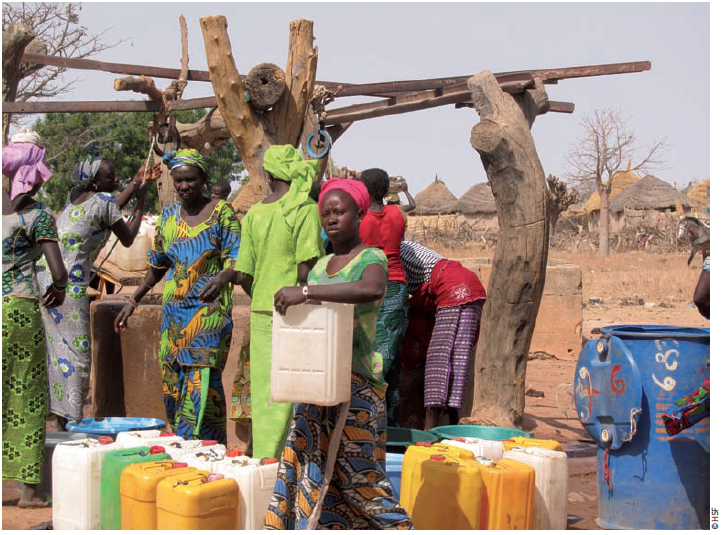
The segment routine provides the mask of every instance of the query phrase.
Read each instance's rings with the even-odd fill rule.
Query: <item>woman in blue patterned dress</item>
[[[56,307],[64,303],[67,274],[57,242],[58,236],[54,218],[43,206],[32,198],[44,181],[52,175],[45,165],[45,149],[39,146],[38,135],[29,131],[12,137],[12,142],[2,149],[3,184],[2,203],[3,208],[2,227],[3,260],[2,341],[2,478],[20,481],[23,485],[18,507],[40,507],[49,505],[45,498],[39,495],[38,487],[42,479],[44,462],[47,391],[45,341],[40,313],[41,295],[43,307]],[[41,293],[36,280],[36,262],[43,254],[46,258],[51,272],[52,282],[47,292]]]
[[[124,247],[131,246],[140,228],[149,181],[157,179],[160,175],[160,163],[149,169],[143,185],[144,165],[124,190],[116,196],[109,194],[119,186],[113,164],[95,155],[77,165],[70,178],[78,186],[70,192],[67,203],[57,221],[63,260],[69,272],[68,298],[63,306],[43,311],[42,316],[46,334],[48,354],[48,375],[50,394],[50,411],[55,415],[59,428],[64,429],[69,419],[77,420],[83,418],[83,405],[88,392],[91,360],[90,345],[90,306],[87,290],[93,277],[92,266],[112,231]],[[134,195],[138,198],[131,223],[125,224],[120,211]],[[52,284],[45,261],[39,262],[38,280],[42,291]]]
[[[226,443],[226,409],[222,375],[230,347],[232,331],[232,306],[234,270],[240,242],[240,225],[231,206],[225,200],[208,198],[204,193],[207,183],[207,160],[192,148],[168,154],[165,159],[170,168],[174,186],[181,202],[165,206],[161,222],[157,224],[153,243],[148,258],[149,267],[144,280],[115,320],[116,333],[127,328],[127,321],[146,292],[165,277],[159,353],[166,416],[171,429],[184,438],[211,439]]]

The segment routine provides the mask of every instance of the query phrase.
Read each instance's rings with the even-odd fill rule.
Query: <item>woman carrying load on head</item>
[[[230,204],[220,199],[211,200],[205,193],[208,179],[208,160],[192,148],[166,154],[164,160],[171,171],[172,180],[180,201],[164,207],[162,219],[158,222],[148,259],[149,268],[143,281],[115,319],[115,332],[127,330],[127,321],[144,295],[165,277],[162,305],[161,333],[158,359],[160,364],[167,421],[173,431],[183,438],[211,439],[226,444],[226,408],[222,377],[230,346],[232,333],[232,308],[234,268],[240,242],[240,225]]]
[[[94,274],[92,266],[112,232],[124,247],[131,246],[140,229],[149,182],[160,177],[160,163],[145,171],[146,163],[118,196],[111,195],[119,183],[112,163],[101,158],[90,144],[88,157],[76,166],[70,178],[76,186],[70,193],[57,222],[63,259],[69,273],[68,298],[61,307],[42,311],[48,351],[48,375],[50,394],[50,411],[55,415],[59,428],[64,429],[69,419],[78,420],[83,417],[83,405],[88,392],[91,362],[90,341],[90,304],[87,291]],[[40,261],[38,275],[41,290],[46,289],[53,283],[45,261]],[[137,200],[132,221],[126,225],[120,211],[135,196]]]
[[[405,232],[406,224],[403,211],[397,205],[383,205],[383,199],[388,193],[390,181],[388,174],[382,169],[374,168],[365,170],[361,174],[360,179],[366,186],[371,199],[370,206],[361,224],[360,237],[365,245],[383,250],[387,257],[389,274],[386,292],[382,307],[378,317],[378,329],[376,335],[377,350],[382,354],[384,379],[388,385],[386,393],[387,414],[389,427],[396,427],[400,425],[400,357],[404,335],[407,326],[409,301],[405,276],[400,259],[400,245]]]
[[[405,387],[410,382],[410,388],[404,388],[403,403],[404,426],[429,429],[437,426],[441,412],[447,412],[451,424],[457,424],[462,407],[469,365],[472,359],[472,351],[478,339],[482,310],[486,297],[485,289],[478,276],[458,262],[446,259],[433,250],[411,241],[402,241],[400,255],[407,279],[409,292],[413,295],[410,301],[410,321],[406,332],[401,359]],[[416,394],[407,375],[416,375],[419,369],[423,378],[422,395]],[[425,406],[425,423],[421,412]]]
[[[280,457],[293,409],[292,403],[270,403],[270,371],[273,297],[281,287],[305,283],[310,270],[318,259],[324,255],[317,204],[308,196],[318,171],[317,160],[304,160],[299,152],[291,145],[272,145],[265,151],[263,164],[270,181],[271,194],[263,200],[253,205],[243,219],[241,244],[236,269],[239,273],[236,281],[252,299],[251,308],[250,371],[253,457]]]
[[[45,165],[45,148],[39,145],[39,137],[34,132],[24,131],[12,137],[11,143],[2,148],[3,189],[2,194],[3,285],[2,323],[2,478],[15,480],[24,483],[18,507],[40,507],[50,505],[38,491],[38,486],[42,481],[45,447],[45,427],[47,403],[46,345],[40,312],[40,298],[44,307],[51,308],[61,306],[66,296],[67,274],[58,245],[58,235],[54,218],[43,205],[31,198],[52,175]],[[46,257],[52,279],[50,288],[40,291],[36,277],[36,262],[42,255]]]
[[[368,247],[361,242],[358,229],[369,205],[369,195],[363,183],[354,180],[332,179],[322,185],[319,208],[324,228],[333,245],[334,253],[319,260],[309,275],[307,285],[281,288],[274,298],[276,310],[283,315],[289,307],[311,300],[354,304],[351,380],[350,401],[329,407],[297,402],[280,464],[272,498],[265,519],[265,529],[411,529],[413,525],[405,510],[393,496],[393,489],[384,469],[385,461],[386,426],[382,356],[375,349],[375,337],[378,313],[385,293],[388,274],[386,257],[380,249]]]

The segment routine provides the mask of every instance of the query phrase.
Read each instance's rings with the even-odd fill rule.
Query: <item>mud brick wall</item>
[[[546,281],[530,349],[531,357],[548,358],[552,356],[561,359],[576,360],[582,347],[582,301],[583,297],[581,268],[562,260],[549,260],[546,272]],[[491,273],[491,260],[486,258],[455,258],[466,267],[478,273],[484,285],[488,289]]]

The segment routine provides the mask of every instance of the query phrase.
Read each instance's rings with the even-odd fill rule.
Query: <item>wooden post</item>
[[[23,71],[21,68],[21,61],[25,49],[35,37],[35,33],[27,25],[21,24],[11,24],[3,31],[2,38],[2,102],[12,102],[16,99],[18,85],[23,75]],[[11,114],[7,113],[2,113],[3,133],[2,146],[6,144],[10,124]]]
[[[313,46],[313,22],[308,20],[298,20],[290,23],[289,51],[285,73],[285,90],[273,109],[263,113],[257,111],[244,99],[245,89],[233,57],[231,44],[227,31],[227,21],[224,16],[202,17],[200,23],[203,34],[210,76],[220,112],[241,156],[250,177],[249,187],[254,200],[261,200],[269,191],[265,172],[262,165],[264,152],[272,144],[290,144],[297,147],[315,82],[318,49]]]
[[[514,96],[504,93],[490,71],[485,71],[469,79],[468,85],[481,121],[472,128],[471,145],[479,153],[498,208],[499,240],[495,250],[487,300],[484,309],[473,377],[474,393],[470,417],[462,420],[466,423],[516,427],[521,424],[525,403],[525,378],[527,357],[543,290],[548,253],[547,191],[545,177],[530,130],[536,115],[547,112],[548,100],[542,81],[536,80],[534,89]]]

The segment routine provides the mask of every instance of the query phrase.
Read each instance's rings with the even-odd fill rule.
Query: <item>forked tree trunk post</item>
[[[299,20],[290,22],[290,35],[289,50],[285,74],[285,91],[271,109],[265,112],[259,112],[245,99],[245,88],[235,63],[227,30],[227,19],[223,16],[200,18],[210,76],[220,112],[234,141],[250,177],[248,184],[253,196],[239,195],[233,207],[244,211],[254,202],[262,199],[269,191],[263,164],[263,155],[269,146],[275,144],[290,144],[297,148],[314,86],[317,62],[317,49],[313,45],[313,22],[309,20]],[[242,200],[245,206],[237,205]]]
[[[487,299],[483,312],[479,342],[473,369],[473,403],[470,416],[463,419],[466,423],[495,425],[503,427],[518,427],[522,420],[525,403],[525,381],[527,357],[544,286],[548,251],[547,191],[545,177],[530,130],[536,115],[548,111],[548,97],[541,81],[535,80],[535,88],[514,96],[504,93],[491,72],[485,71],[469,79],[468,85],[481,121],[472,128],[471,144],[481,157],[497,206],[500,232],[498,245],[495,250]]]

